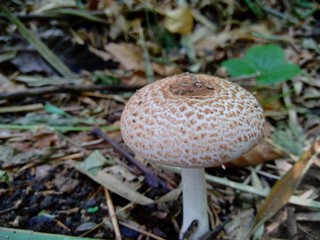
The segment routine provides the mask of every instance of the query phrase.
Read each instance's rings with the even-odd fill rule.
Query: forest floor
[[[177,169],[161,167],[134,156],[122,140],[119,123],[124,104],[139,88],[162,78],[185,72],[202,73],[218,76],[239,84],[255,95],[265,112],[266,119],[264,138],[255,148],[228,166],[206,169],[211,231],[204,239],[320,239],[320,187],[320,139],[320,6],[318,1],[263,1],[170,1],[60,0],[16,1],[1,2],[0,13],[1,26],[0,43],[0,238],[20,239],[17,234],[38,239],[61,239],[61,235],[69,235],[81,239],[178,239],[182,219],[181,180]]]

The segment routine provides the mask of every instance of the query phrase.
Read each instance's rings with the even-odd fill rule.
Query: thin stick
[[[94,85],[74,85],[68,84],[66,85],[62,85],[45,87],[33,88],[26,90],[7,93],[1,93],[0,96],[0,100],[9,100],[25,98],[26,97],[41,96],[45,94],[64,93],[69,93],[77,92],[75,93],[90,91],[98,91],[107,90],[113,92],[119,92],[134,91],[141,88],[143,86],[122,86],[124,85],[116,86]]]
[[[43,104],[31,104],[29,105],[17,106],[5,107],[1,107],[0,110],[0,114],[3,113],[19,112],[23,112],[30,111],[40,110],[44,108]]]
[[[141,45],[143,49],[144,63],[145,61],[146,76],[148,80],[149,83],[154,82],[155,79],[153,70],[149,54],[148,50],[146,46],[146,43],[142,27],[140,21],[137,21],[139,37],[141,42]]]
[[[113,225],[116,238],[116,240],[122,240],[121,234],[119,226],[117,217],[115,211],[113,203],[109,192],[107,188],[104,188],[105,195],[110,217],[111,217],[111,221]]]
[[[4,124],[0,124],[0,129],[11,130],[31,130],[42,127],[42,128],[46,127],[46,128],[55,130],[56,131],[66,132],[69,131],[77,132],[84,131],[88,131],[92,130],[92,127],[90,126],[81,126],[77,127],[69,126],[53,126],[44,124],[32,125],[20,125]],[[118,131],[120,128],[120,126],[116,125],[111,125],[107,126],[102,126],[101,129],[105,131]]]
[[[161,186],[165,189],[169,189],[168,188],[167,184],[156,176],[154,172],[149,169],[144,165],[138,161],[132,156],[124,149],[118,144],[108,137],[102,130],[98,128],[94,128],[92,131],[93,134],[98,136],[102,138],[107,142],[120,153],[128,160],[136,166],[145,176],[147,184],[151,187],[157,187]]]

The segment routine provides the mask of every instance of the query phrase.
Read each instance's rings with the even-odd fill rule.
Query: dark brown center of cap
[[[175,95],[188,96],[196,96],[207,95],[220,88],[218,84],[214,81],[211,79],[195,75],[196,74],[189,73],[185,73],[178,76],[180,77],[175,83],[171,84],[169,89],[171,93]]]

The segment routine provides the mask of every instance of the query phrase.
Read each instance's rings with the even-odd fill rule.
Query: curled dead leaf
[[[266,34],[270,34],[270,32],[265,25],[261,24],[257,24],[249,26],[245,24],[243,26],[237,29],[230,31],[225,31],[218,33],[213,33],[209,30],[203,30],[199,29],[192,34],[193,43],[195,47],[196,52],[198,56],[203,56],[213,51],[219,47],[224,47],[227,43],[234,42],[240,39],[250,39],[254,38],[253,33]]]
[[[193,28],[193,18],[191,9],[185,6],[184,7],[180,7],[175,9],[165,11],[165,18],[164,25],[168,31],[178,34],[182,35],[186,35],[191,33]]]
[[[256,165],[269,161],[278,159],[279,158],[283,157],[283,153],[277,149],[265,140],[262,140],[259,144],[250,151],[242,156],[236,160],[232,162],[227,164],[228,167],[240,167]]]
[[[126,43],[109,43],[105,48],[106,51],[111,55],[113,60],[119,62],[124,69],[127,70],[136,70],[134,71],[142,70],[144,69],[143,52],[137,45]]]

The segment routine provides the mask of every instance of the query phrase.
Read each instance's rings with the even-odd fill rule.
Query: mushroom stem
[[[209,225],[207,207],[207,193],[205,176],[205,172],[204,168],[182,168],[181,171],[182,183],[183,205],[183,222],[182,227],[180,233],[180,239],[184,239],[184,238],[192,240],[198,239],[209,231]]]

